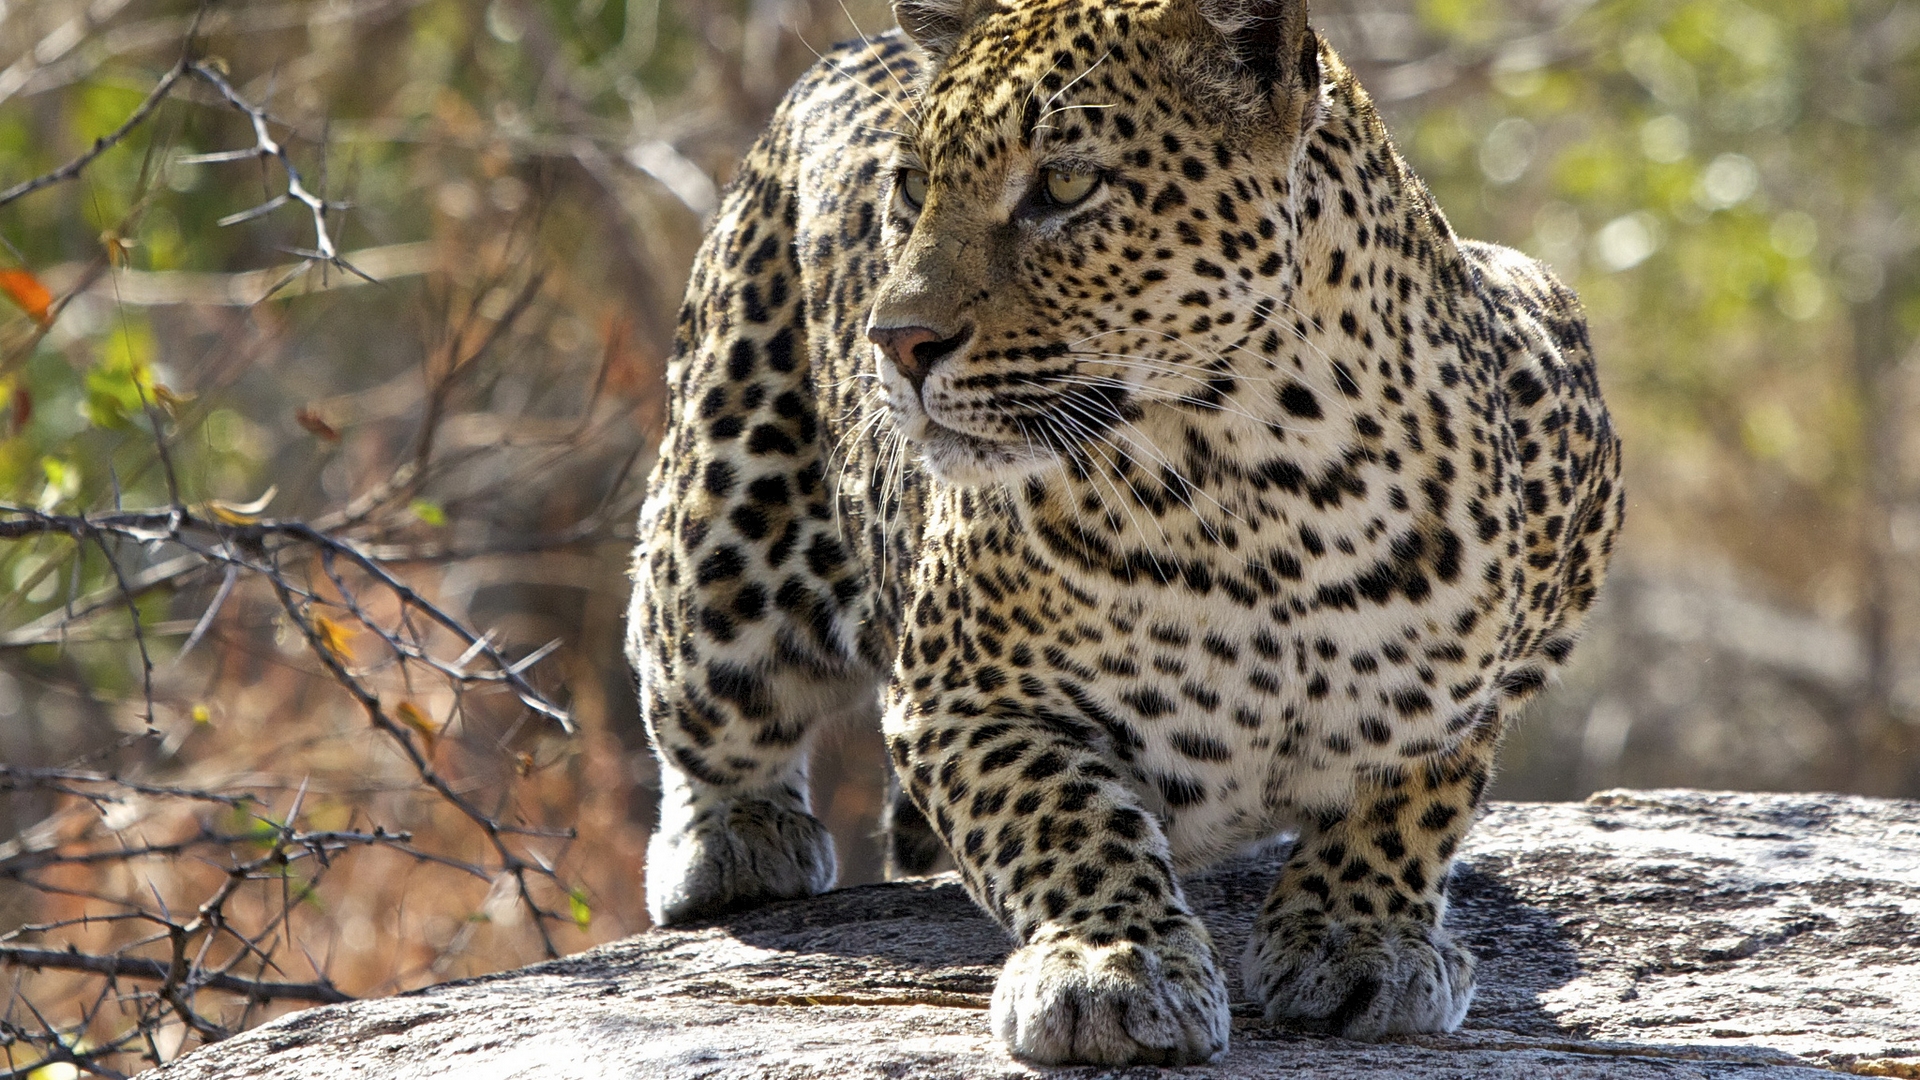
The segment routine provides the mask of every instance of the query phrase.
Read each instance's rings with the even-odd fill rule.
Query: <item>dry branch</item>
[[[546,652],[511,661],[496,649],[491,635],[474,630],[398,577],[352,541],[302,521],[261,518],[222,504],[60,515],[26,507],[0,506],[0,541],[59,536],[99,551],[112,568],[112,586],[85,610],[92,618],[123,610],[141,654],[148,731],[153,730],[152,669],[136,593],[157,583],[154,577],[121,569],[121,549],[137,546],[165,581],[216,570],[226,575],[221,592],[193,628],[201,633],[238,577],[262,577],[324,671],[361,706],[371,724],[398,749],[424,787],[484,834],[492,855],[485,865],[422,849],[404,832],[297,832],[300,796],[281,822],[262,814],[253,796],[138,780],[86,769],[0,767],[0,791],[40,791],[67,796],[95,808],[135,799],[200,802],[250,816],[257,828],[237,832],[204,825],[190,838],[78,851],[54,838],[0,845],[0,877],[49,895],[74,894],[48,875],[78,868],[197,856],[226,864],[224,881],[188,919],[143,907],[121,913],[157,926],[157,935],[108,950],[52,949],[13,940],[55,928],[29,926],[0,937],[0,962],[22,969],[60,971],[155,983],[150,990],[120,992],[115,999],[136,1014],[127,1039],[171,1020],[208,1042],[226,1037],[236,1029],[214,1019],[195,999],[201,991],[217,991],[249,1002],[346,1000],[330,983],[273,979],[274,950],[266,944],[338,854],[350,846],[384,847],[417,861],[452,868],[484,882],[509,882],[513,898],[527,911],[546,955],[559,955],[548,924],[571,920],[539,899],[535,882],[546,881],[555,895],[568,895],[549,860],[520,850],[528,838],[567,842],[573,831],[530,828],[503,820],[474,801],[433,765],[430,733],[405,721],[367,680],[372,670],[352,662],[330,620],[349,622],[379,639],[394,664],[423,666],[453,686],[492,685],[508,689],[533,712],[571,730],[567,711],[529,682],[527,672]],[[37,1031],[11,1024],[0,1038],[35,1046],[40,1062],[65,1060],[103,1076],[95,1066],[135,1044],[113,1039],[80,1053],[68,1036],[45,1024]],[[250,937],[238,931],[227,910],[243,885],[278,880],[284,891],[278,915]],[[300,581],[288,565],[318,561],[320,582]],[[459,656],[439,656],[431,637],[437,632],[451,638]],[[265,852],[243,859],[217,859],[217,854],[265,844]],[[289,884],[297,863],[314,866],[295,894]],[[138,954],[147,945],[167,947],[165,959]],[[233,970],[242,962],[261,968],[256,975]],[[378,595],[384,615],[369,606],[368,595]],[[126,900],[94,896],[125,909]],[[223,964],[214,960],[221,949],[232,954]]]
[[[492,662],[493,671],[474,671],[436,659],[360,612],[364,626],[400,655],[429,664],[449,677],[462,682],[504,682],[525,705],[571,732],[571,721],[566,711],[529,683],[518,665],[501,656],[486,636],[474,631],[398,579],[354,544],[300,521],[265,519],[223,521],[217,508],[209,515],[181,505],[149,510],[73,515],[57,514],[0,504],[0,512],[11,512],[14,516],[0,519],[0,541],[40,535],[62,535],[94,543],[107,552],[110,564],[119,569],[105,542],[113,538],[142,544],[169,543],[184,547],[203,560],[202,566],[223,565],[274,577],[278,558],[288,543],[309,545],[327,559],[343,558],[385,588],[407,609],[417,610],[454,635],[477,656]],[[131,601],[133,581],[122,577],[116,595]],[[290,598],[314,599],[306,589],[288,589]],[[324,658],[333,655],[323,644],[315,647]],[[134,608],[134,626],[140,625]],[[227,518],[240,518],[228,510]]]
[[[71,951],[55,951],[0,944],[0,965],[10,964],[36,970],[48,969],[86,972],[112,977],[126,977],[166,983],[177,977],[173,966],[149,959],[119,955],[99,956]],[[216,972],[187,980],[191,987],[230,991],[256,1001],[282,1000],[315,1003],[337,1003],[354,999],[326,982],[290,983],[256,980]]]
[[[188,69],[184,59],[168,71],[122,125],[110,134],[99,137],[86,152],[52,172],[21,182],[0,193],[0,208],[45,187],[76,178],[98,157],[122,141],[136,128],[145,122],[162,101],[170,96],[175,86]]]
[[[193,29],[233,28],[259,14],[242,6],[201,7],[172,64],[116,126],[66,163],[0,192],[0,208],[62,184],[93,185],[116,161],[106,153],[152,136],[130,210],[107,230],[106,253],[51,267],[42,277],[59,297],[30,341],[9,343],[0,376],[90,330],[54,325],[83,292],[124,309],[148,303],[222,304],[218,317],[257,331],[302,305],[263,305],[317,266],[342,285],[420,273],[429,338],[416,403],[371,419],[329,414],[316,457],[374,423],[419,418],[382,473],[352,476],[358,496],[302,516],[262,517],[261,507],[195,501],[201,458],[180,450],[222,400],[218,380],[246,364],[232,330],[177,396],[140,380],[108,468],[114,488],[79,504],[0,505],[0,547],[31,544],[44,565],[25,570],[0,605],[0,649],[42,696],[65,691],[105,737],[88,736],[86,757],[51,768],[0,765],[0,797],[24,809],[19,833],[0,836],[0,903],[26,899],[29,924],[0,928],[0,966],[13,986],[0,1015],[0,1080],[63,1062],[85,1075],[120,1076],[253,1026],[283,1003],[326,1003],[381,989],[443,971],[489,921],[517,928],[485,948],[561,950],[554,926],[587,926],[586,894],[557,870],[575,834],[517,809],[518,781],[548,768],[545,732],[571,732],[569,708],[547,690],[561,666],[481,625],[413,576],[422,564],[586,545],[631,534],[630,475],[645,453],[633,448],[605,487],[564,489],[581,501],[516,531],[461,509],[493,494],[448,494],[471,477],[511,489],[571,467],[597,444],[632,449],[631,410],[608,393],[613,338],[577,414],[571,382],[503,410],[479,410],[532,343],[547,344],[565,271],[540,256],[542,195],[484,257],[448,264],[446,240],[367,247],[377,266],[341,250],[339,203],[327,200],[325,148],[267,108],[276,97],[206,59]],[[219,223],[236,226],[297,204],[314,237],[279,266],[231,276],[128,268],[120,257],[141,242],[140,214],[169,197],[157,163],[254,162],[270,172],[262,202]],[[319,781],[324,805],[275,805],[242,787],[293,788],[301,765],[241,763],[271,775],[241,781],[213,745],[276,713],[220,694],[272,684],[293,687],[287,709],[305,708],[308,687],[345,691],[396,771],[374,783]],[[358,901],[339,878],[317,892],[335,864],[384,867],[387,859],[445,881],[457,875],[485,884],[486,899],[465,912],[467,882],[423,917],[380,908],[376,933],[428,944],[432,962],[397,954],[385,981],[340,973],[332,948],[357,949],[320,903],[345,911]],[[187,108],[244,115],[251,132],[214,153],[174,157],[165,130]],[[441,531],[417,506],[489,528]],[[424,812],[416,834],[394,830],[390,815]],[[75,71],[102,54],[68,50]],[[328,734],[328,751],[367,740]],[[182,685],[206,676],[205,689],[187,698]],[[452,914],[451,936],[432,928]]]

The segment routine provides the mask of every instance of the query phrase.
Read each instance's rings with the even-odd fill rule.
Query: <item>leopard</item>
[[[1447,927],[1449,870],[1485,798],[1502,729],[1569,658],[1600,589],[1625,509],[1619,440],[1604,403],[1581,301],[1545,265],[1514,250],[1460,238],[1387,133],[1378,108],[1297,0],[894,0],[897,29],[832,48],[791,89],[729,183],[692,268],[667,370],[668,416],[640,518],[627,644],[662,789],[644,877],[653,922],[680,926],[833,888],[839,856],[810,799],[810,759],[848,725],[877,720],[895,778],[889,852],[895,873],[920,874],[949,854],[962,885],[1011,937],[986,1018],[1010,1052],[1032,1063],[1184,1065],[1225,1054],[1234,1006],[1212,936],[1183,891],[1184,876],[1249,851],[1275,875],[1240,958],[1241,992],[1269,1023],[1363,1040],[1458,1028],[1475,993],[1475,961]]]

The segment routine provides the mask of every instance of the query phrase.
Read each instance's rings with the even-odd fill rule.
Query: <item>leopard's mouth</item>
[[[922,449],[930,452],[936,448],[950,452],[964,452],[987,455],[1006,453],[1017,443],[967,430],[951,418],[942,420],[930,406],[924,389],[918,387],[908,396],[911,408],[902,410],[897,399],[892,404],[897,419],[906,421],[901,426],[910,440]],[[961,408],[963,416],[969,411]]]
[[[955,397],[950,387],[910,382],[882,355],[880,366],[896,428],[917,451],[927,472],[938,478],[969,487],[1024,478],[1074,452],[1080,436],[1105,425],[1091,420],[1084,402],[1062,400],[1058,390],[1036,382],[1008,379],[1009,383],[1033,395],[1018,401],[984,401],[965,393]],[[1054,415],[1068,405],[1076,405],[1077,417]]]
[[[1042,468],[1086,455],[1089,444],[1106,440],[1113,425],[1138,416],[1125,396],[1104,388],[1091,392],[1076,387],[1049,404],[1029,402],[1020,408],[996,412],[991,422],[996,434],[980,434],[941,419],[920,400],[902,428],[933,475],[958,482],[964,472],[971,483],[1022,478]]]
[[[924,425],[919,432],[910,437],[927,471],[939,479],[965,486],[979,486],[1021,478],[1054,461],[1054,456],[1047,447],[1029,441],[1013,442],[997,440],[960,431],[942,424],[923,413]]]
[[[926,428],[915,440],[925,454],[931,455],[966,454],[982,458],[1010,458],[1016,451],[1025,449],[1019,444],[1002,441],[965,432],[938,422],[929,417]]]

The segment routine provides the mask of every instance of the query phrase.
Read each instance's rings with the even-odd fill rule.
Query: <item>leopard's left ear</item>
[[[967,28],[998,5],[998,0],[893,0],[892,9],[898,24],[906,34],[937,62],[949,54]]]
[[[1309,24],[1309,0],[1185,0],[1225,46],[1225,52],[1242,78],[1253,80],[1281,112],[1283,121],[1299,125],[1303,131],[1317,122],[1322,84],[1319,37]]]

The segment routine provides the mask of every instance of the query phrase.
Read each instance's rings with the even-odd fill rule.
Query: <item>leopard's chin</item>
[[[978,488],[1021,481],[1041,469],[1058,462],[1052,450],[1025,442],[1011,443],[991,440],[952,429],[929,419],[923,429],[911,438],[925,470],[936,479],[959,487]]]

